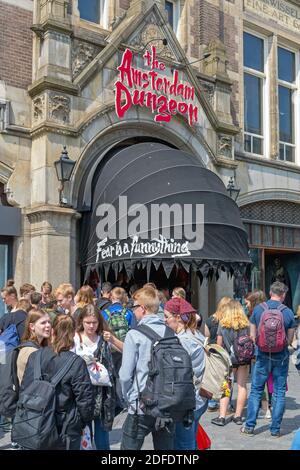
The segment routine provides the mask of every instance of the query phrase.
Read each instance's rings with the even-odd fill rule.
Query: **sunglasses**
[[[143,305],[137,304],[138,305],[134,305],[133,304],[132,309],[140,308],[138,307],[143,307]]]

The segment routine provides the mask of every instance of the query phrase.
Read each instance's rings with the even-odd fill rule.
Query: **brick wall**
[[[33,15],[30,11],[4,3],[0,1],[0,80],[4,80],[9,85],[21,88],[27,88],[32,81],[32,39],[34,33],[29,29],[33,21]]]
[[[216,38],[220,39],[225,44],[228,62],[228,70],[237,73],[239,72],[239,66],[237,56],[237,43],[238,29],[234,17],[224,12],[220,9],[205,0],[199,0],[199,15],[200,45],[208,45],[210,41]],[[231,105],[234,123],[238,124],[239,109],[238,100],[238,82],[234,80]],[[230,2],[234,4],[233,0]]]

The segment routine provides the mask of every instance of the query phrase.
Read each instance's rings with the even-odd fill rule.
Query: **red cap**
[[[177,314],[181,316],[184,315],[195,314],[197,313],[193,306],[190,303],[183,299],[178,297],[174,297],[165,303],[164,308],[166,310],[171,313],[176,315]]]

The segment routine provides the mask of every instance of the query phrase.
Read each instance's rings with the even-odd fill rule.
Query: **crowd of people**
[[[276,281],[271,285],[269,301],[261,290],[252,292],[245,297],[246,308],[229,296],[220,299],[216,311],[201,326],[201,316],[186,299],[186,291],[181,287],[175,288],[170,295],[157,289],[153,282],[129,291],[105,281],[101,287],[101,295],[98,299],[90,285],[84,285],[76,292],[71,284],[61,284],[53,291],[50,282],[42,282],[39,293],[33,285],[26,283],[17,291],[11,279],[0,292],[7,312],[0,320],[0,340],[7,341],[8,331],[15,335],[17,353],[16,366],[20,401],[36,377],[36,368],[38,362],[43,380],[50,381],[64,369],[64,373],[55,389],[56,396],[55,411],[59,440],[54,443],[49,439],[49,448],[81,449],[87,434],[93,447],[98,450],[110,450],[110,434],[115,416],[125,410],[127,414],[122,431],[121,450],[137,450],[142,448],[146,436],[152,432],[154,450],[197,450],[197,433],[199,421],[204,412],[219,410],[218,416],[212,419],[212,424],[224,427],[227,423],[228,410],[232,409],[232,420],[245,436],[253,436],[259,412],[270,421],[270,432],[272,437],[280,437],[280,428],[284,413],[290,353],[288,347],[292,344],[297,327],[293,312],[283,304],[288,289],[283,283]],[[232,364],[231,384],[236,383],[237,397],[233,408],[232,394],[225,393],[219,401],[202,395],[198,386],[206,368],[205,348],[207,344],[217,344],[227,352]],[[274,350],[267,352],[264,343],[265,330],[260,325],[275,311],[282,320],[282,330],[277,326]],[[18,402],[16,402],[16,416],[1,414],[0,430],[12,433],[12,447],[26,449],[26,439],[14,442],[14,436],[18,436]],[[173,413],[179,394],[174,377],[178,372],[176,361],[182,361],[181,372],[185,370],[187,387],[181,413]],[[159,356],[157,344],[166,349],[164,359],[167,364],[161,373],[153,365]],[[169,386],[171,391],[162,399],[157,396],[155,376],[161,380],[162,387]],[[251,386],[245,417],[244,411],[247,400],[247,382],[251,376]],[[165,402],[160,408],[167,412],[161,415],[156,411],[160,400]],[[177,348],[175,355],[168,355],[172,348]],[[8,330],[13,324],[15,329]]]

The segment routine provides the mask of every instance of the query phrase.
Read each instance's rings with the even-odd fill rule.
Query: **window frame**
[[[173,4],[173,26],[170,25],[177,36],[178,32],[179,22],[180,16],[181,4],[180,0],[169,0],[165,0],[165,4],[166,6],[166,1],[169,3]],[[167,13],[166,7],[165,10]]]
[[[80,21],[81,21],[90,25],[96,26],[100,26],[102,28],[106,30],[109,30],[108,18],[109,6],[108,4],[109,0],[97,0],[99,3],[99,22],[93,21],[88,20],[80,16],[79,1],[78,2],[78,9]]]
[[[268,99],[269,83],[268,62],[267,64],[268,50],[268,44],[267,37],[256,31],[248,28],[243,28],[243,48],[244,46],[244,33],[247,33],[262,40],[263,42],[263,58],[264,70],[263,72],[244,65],[244,54],[243,57],[243,111],[244,109],[243,118],[243,150],[246,155],[259,157],[260,158],[264,158],[268,155],[269,145],[268,139],[270,126],[269,117],[269,104]],[[252,133],[245,131],[245,94],[244,79],[245,73],[260,78],[262,82],[261,93],[262,133],[261,135]],[[251,151],[245,151],[245,136],[250,136],[251,142],[251,150],[253,149],[253,139],[258,138],[262,140],[262,154],[258,154]]]
[[[295,82],[288,82],[279,78],[279,74],[278,57],[277,60],[277,82],[278,104],[278,127],[280,123],[279,110],[279,85],[292,91],[292,101],[291,99],[293,110],[293,128],[294,142],[293,144],[286,142],[280,140],[280,127],[279,130],[279,138],[278,136],[279,147],[280,149],[280,145],[284,145],[284,157],[286,154],[286,147],[290,147],[294,148],[294,161],[290,161],[285,158],[282,160],[278,155],[278,160],[281,162],[285,162],[289,164],[297,164],[299,160],[299,140],[297,130],[299,126],[299,112],[298,108],[297,103],[299,103],[299,60],[299,50],[288,45],[283,42],[279,41],[277,45],[277,58],[279,48],[283,49],[294,54],[295,60]]]

